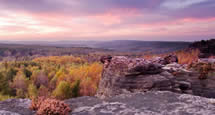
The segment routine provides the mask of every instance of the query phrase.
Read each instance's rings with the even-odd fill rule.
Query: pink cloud
[[[158,14],[151,15],[139,12],[135,9],[127,9],[126,13],[123,13],[123,9],[114,10],[111,10],[102,14],[89,15],[85,16],[76,16],[63,14],[53,13],[37,13],[35,14],[23,12],[18,12],[14,13],[10,12],[6,15],[2,16],[0,14],[0,38],[15,39],[19,39],[30,40],[37,39],[41,40],[45,38],[55,40],[68,39],[73,40],[86,39],[90,40],[90,39],[111,38],[111,39],[126,38],[136,38],[144,40],[152,40],[148,38],[155,38],[162,39],[160,38],[180,37],[189,37],[193,35],[198,36],[204,36],[208,35],[213,36],[215,35],[213,31],[215,28],[215,17],[209,18],[185,18],[170,20],[157,21],[153,18],[164,18]],[[142,21],[140,20],[136,21],[137,18],[144,20]]]

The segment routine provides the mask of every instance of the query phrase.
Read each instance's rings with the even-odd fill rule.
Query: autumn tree
[[[38,95],[38,91],[35,85],[34,84],[30,84],[28,87],[28,96],[31,98],[36,98]]]
[[[72,89],[69,82],[63,81],[61,81],[55,90],[54,89],[53,95],[55,98],[60,99],[67,99],[71,97],[72,97]]]
[[[27,79],[20,71],[15,77],[13,80],[12,84],[11,82],[11,87],[15,89],[16,89],[16,95],[21,98],[24,98],[25,96],[25,94],[27,91],[29,79]]]
[[[41,85],[42,85],[47,87],[49,82],[49,80],[47,76],[48,75],[44,75],[46,74],[42,71],[36,71],[38,72],[34,72],[32,76],[32,78],[34,82],[34,83],[38,89]]]

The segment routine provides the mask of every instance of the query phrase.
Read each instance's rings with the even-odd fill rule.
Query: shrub
[[[35,111],[37,111],[40,107],[40,106],[45,99],[45,97],[40,97],[38,98],[33,98],[32,101],[30,108],[31,109]]]
[[[62,101],[61,101],[54,99],[46,99],[42,97],[43,98],[33,99],[32,102],[30,109],[37,111],[37,113],[35,114],[40,115],[68,115],[68,114],[71,110],[69,106]]]

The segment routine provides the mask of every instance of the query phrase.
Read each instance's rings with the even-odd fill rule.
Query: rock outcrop
[[[162,65],[158,63],[151,63],[151,61],[148,61],[141,58],[135,58],[135,59],[122,56],[117,56],[112,58],[110,59],[112,60],[104,61],[104,70],[102,75],[102,79],[100,82],[99,89],[97,95],[97,96],[102,98],[109,97],[128,92],[133,92],[133,90],[144,90],[152,88],[154,85],[154,81],[158,81],[163,82],[170,80],[168,78],[161,76],[156,75],[162,73]],[[143,76],[152,76],[150,77],[141,77]]]
[[[173,91],[177,92],[181,90],[188,90],[191,88],[190,85],[186,88],[184,88],[180,89],[182,83],[183,86],[185,84],[181,82],[176,82],[173,75],[166,70],[173,71],[175,70],[171,68],[164,68],[166,64],[174,63],[178,61],[177,57],[171,55],[164,58],[162,58],[154,60],[149,61],[142,58],[129,58],[121,56],[117,56],[110,58],[103,58],[104,65],[104,69],[102,77],[102,79],[100,82],[99,89],[97,95],[98,97],[103,98],[109,97],[124,93],[133,92],[155,90],[166,90]],[[109,59],[106,62],[105,59]],[[184,83],[186,84],[190,84],[188,83]]]
[[[102,78],[100,82],[99,88],[98,92],[96,96],[103,99],[121,94],[134,92],[157,91],[170,91],[180,93],[184,93],[213,98],[215,98],[215,91],[212,89],[215,88],[215,77],[209,77],[204,80],[200,80],[198,76],[200,73],[193,71],[188,70],[186,65],[181,65],[176,63],[178,58],[174,56],[168,56],[164,58],[160,58],[155,60],[145,60],[141,58],[129,58],[121,56],[116,56],[108,59],[108,61],[104,61],[104,68]],[[163,63],[162,59],[163,60],[169,60],[168,63]]]
[[[159,91],[154,92],[139,93],[123,94],[103,100],[95,97],[82,97],[70,99],[64,101],[74,110],[68,115],[107,115],[105,114],[112,115],[197,115],[195,114],[202,115],[211,115],[215,114],[215,99],[211,99],[185,94],[178,94],[166,91],[163,92]],[[0,115],[32,115],[36,113],[26,108],[30,105],[31,101],[26,99],[14,99],[12,100],[8,100],[0,103]]]

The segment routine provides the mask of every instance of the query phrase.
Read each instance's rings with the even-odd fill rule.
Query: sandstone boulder
[[[97,96],[101,98],[105,98],[117,95],[124,93],[141,91],[158,90],[167,90],[174,91],[180,89],[179,85],[175,86],[174,76],[163,69],[163,65],[154,61],[144,60],[146,59],[140,58],[129,58],[122,56],[116,56],[111,58],[104,66],[104,68],[101,81],[100,82],[99,89],[97,93]]]

